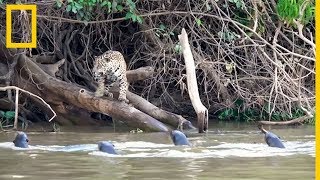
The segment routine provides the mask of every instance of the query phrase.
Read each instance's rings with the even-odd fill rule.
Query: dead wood
[[[48,102],[55,106],[55,110],[59,110],[61,113],[64,109],[64,114],[68,115],[67,113],[78,108],[78,110],[85,109],[89,111],[98,112],[109,115],[124,122],[129,126],[139,128],[145,131],[167,131],[169,130],[167,126],[150,116],[127,104],[116,101],[111,101],[105,98],[98,98],[94,97],[94,93],[87,90],[85,88],[73,83],[68,83],[55,78],[44,72],[39,65],[23,54],[18,55],[18,63],[16,68],[18,68],[20,73],[19,82],[28,82],[22,79],[29,79],[29,86],[23,83],[17,85],[24,85],[26,91],[31,86],[30,90],[38,89],[36,92]],[[2,48],[3,51],[0,51],[0,54],[5,54],[6,49]],[[10,59],[14,56],[7,56],[6,59]],[[5,45],[0,43],[0,49]],[[66,111],[67,107],[69,106],[69,111]],[[73,106],[77,108],[70,108]]]
[[[190,99],[195,110],[197,114],[198,125],[198,129],[199,133],[202,133],[208,129],[208,112],[207,108],[203,105],[200,99],[197,82],[195,70],[195,66],[193,57],[189,43],[187,34],[184,28],[183,28],[181,33],[178,37],[181,45],[182,46],[182,50],[185,62],[187,78],[187,86]]]
[[[43,89],[41,92],[44,97],[49,96],[49,95],[54,97],[54,99],[48,98],[48,100],[55,104],[59,104],[64,103],[68,104],[92,111],[110,115],[110,116],[121,120],[131,127],[135,127],[143,129],[145,131],[168,131],[167,127],[153,118],[132,107],[125,103],[121,103],[117,101],[112,101],[102,98],[96,98],[93,93],[77,85],[78,84],[68,83],[51,77],[43,71],[43,70],[27,57],[23,55],[20,55],[19,63],[18,67],[32,77],[34,82],[38,84]]]
[[[36,62],[42,64],[52,64],[56,63],[56,57],[57,59],[56,55],[52,55],[52,54],[47,53],[42,55],[37,55],[33,56],[33,58],[35,61]]]
[[[61,60],[53,64],[38,64],[41,68],[42,69],[48,74],[54,77],[56,77],[56,72],[58,72],[60,67],[64,64],[65,60],[66,59],[61,59]]]
[[[103,121],[99,121],[91,117],[91,115],[88,111],[88,110],[74,106],[75,105],[69,105],[62,103],[61,104],[52,106],[59,115],[59,122],[64,125],[68,125],[87,126],[95,125],[97,126],[106,125],[107,123]]]
[[[181,116],[162,110],[137,95],[129,92],[133,99],[137,99],[140,101],[132,104],[136,104],[138,108],[142,108],[146,114],[143,113],[133,107],[117,102],[112,102],[106,99],[98,100],[103,102],[101,103],[97,102],[96,98],[92,96],[93,94],[84,88],[77,85],[69,83],[53,78],[60,67],[65,61],[61,60],[54,64],[39,64],[31,60],[23,54],[18,56],[19,62],[18,68],[21,73],[22,77],[29,77],[27,78],[18,78],[15,82],[22,86],[35,92],[39,95],[44,97],[51,104],[53,108],[59,115],[55,120],[61,123],[66,124],[88,125],[93,124],[102,124],[91,117],[89,111],[99,112],[105,114],[107,114],[117,119],[119,119],[134,127],[138,127],[144,130],[159,131],[168,131],[167,127],[153,118],[159,118],[159,120],[175,127],[184,127],[187,129],[193,128],[192,124]],[[142,80],[152,76],[154,71],[152,67],[143,67],[138,69],[127,71],[129,81],[133,81]],[[149,111],[150,109],[137,105],[141,102],[151,105],[150,107],[155,111]],[[34,84],[32,85],[27,79],[31,80]],[[38,104],[40,104],[36,99],[32,99]],[[79,99],[80,95],[84,99]],[[129,119],[135,117],[136,120]],[[9,56],[7,59],[13,58]],[[81,101],[80,105],[77,101]],[[67,123],[68,120],[72,122]]]
[[[137,108],[143,112],[157,119],[162,122],[170,125],[174,127],[175,128],[188,129],[192,129],[196,128],[191,124],[191,122],[187,120],[180,115],[175,114],[164,110],[154,105],[140,96],[137,95],[131,92],[127,92],[127,97],[132,104]]]
[[[128,82],[133,82],[141,80],[144,80],[151,77],[152,76],[154,72],[154,68],[150,66],[145,66],[147,67],[143,67],[136,69],[127,71],[126,75],[127,77]]]
[[[258,121],[259,124],[268,125],[290,125],[299,124],[303,124],[303,122],[311,118],[313,118],[307,115],[291,120],[287,121]]]

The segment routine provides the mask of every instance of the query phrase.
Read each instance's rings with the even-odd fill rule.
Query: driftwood
[[[131,92],[128,92],[127,97],[132,104],[137,108],[153,117],[153,118],[157,119],[162,122],[170,125],[177,128],[184,129],[192,129],[196,128],[191,124],[191,122],[187,120],[180,115],[175,114],[164,110],[154,105],[143,98]]]
[[[49,70],[45,68],[45,64],[39,64],[34,61],[23,53],[17,54],[14,49],[6,49],[0,35],[0,63],[5,64],[15,57],[19,59],[15,69],[20,74],[15,76],[14,84],[41,97],[46,100],[57,114],[57,117],[53,120],[58,122],[63,123],[70,118],[75,120],[70,124],[77,124],[75,121],[82,119],[82,121],[90,121],[90,112],[97,112],[108,115],[117,120],[120,120],[129,126],[147,131],[168,131],[171,129],[161,122],[164,122],[176,128],[180,125],[188,129],[192,128],[192,124],[180,116],[169,112],[164,111],[156,107],[149,104],[155,111],[149,111],[149,109],[139,105],[141,103],[146,104],[147,101],[135,94],[128,92],[132,104],[128,104],[115,100],[111,100],[106,97],[99,98],[95,97],[93,91],[74,83],[69,83],[56,78],[54,76],[62,61],[59,61],[58,64],[50,65],[56,70]],[[149,67],[144,68],[141,68],[136,71],[141,73],[134,73],[134,71],[130,71],[128,76],[132,82],[136,79],[144,79],[153,74],[153,69]],[[34,99],[37,105],[42,104]],[[44,70],[48,70],[49,74]]]
[[[178,37],[181,45],[182,46],[182,50],[185,62],[187,78],[187,82],[188,92],[193,106],[197,114],[198,128],[199,133],[202,133],[208,129],[208,112],[207,108],[203,105],[200,99],[196,77],[194,60],[188,40],[188,37],[186,32],[184,28],[183,28],[181,33]]]
[[[301,124],[306,120],[311,119],[309,118],[313,118],[313,116],[310,116],[306,115],[292,120],[284,121],[258,121],[259,124],[268,125],[288,125]]]

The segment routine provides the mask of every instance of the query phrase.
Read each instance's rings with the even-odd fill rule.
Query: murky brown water
[[[195,132],[188,132],[189,139],[193,147],[174,147],[167,133],[148,133],[132,134],[124,132],[114,134],[112,130],[83,129],[65,130],[59,133],[50,133],[28,132],[31,147],[27,150],[15,149],[11,142],[14,137],[15,133],[0,133],[0,179],[30,179],[34,180],[53,179],[57,180],[68,179],[174,179],[184,179],[188,180],[199,179],[218,179],[270,179],[275,180],[300,179],[314,179],[315,158],[314,126],[302,126],[297,128],[283,129],[272,129],[272,131],[281,137],[287,149],[270,148],[264,143],[262,134],[258,133],[256,126],[221,123],[212,127],[206,135],[200,135]],[[113,142],[120,155],[114,156],[97,151],[96,142],[107,139]],[[81,146],[67,146],[81,144]]]

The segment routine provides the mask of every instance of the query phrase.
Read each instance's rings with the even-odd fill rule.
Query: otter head
[[[186,136],[183,132],[176,130],[172,130],[174,131],[171,131],[170,135],[172,140],[175,145],[190,145],[190,144]]]
[[[114,148],[114,145],[110,142],[106,141],[102,141],[98,143],[98,147],[99,151],[105,152],[111,154],[117,154],[117,153]]]
[[[13,142],[16,147],[24,148],[28,148],[28,144],[29,140],[27,136],[24,132],[18,132]]]

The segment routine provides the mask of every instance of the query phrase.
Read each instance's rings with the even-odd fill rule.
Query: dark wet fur
[[[28,144],[29,140],[27,136],[24,132],[18,132],[13,142],[16,147],[24,148],[28,148],[29,147]]]
[[[112,143],[106,141],[102,141],[98,143],[98,147],[99,151],[100,151],[111,154],[119,154],[115,151],[114,146]]]
[[[279,137],[273,133],[266,130],[265,130],[261,124],[259,124],[258,127],[265,136],[265,140],[267,144],[271,147],[285,148],[285,147]]]
[[[174,130],[170,133],[171,137],[171,138],[174,144],[177,145],[190,145],[190,144],[186,136],[183,132],[176,130]]]

